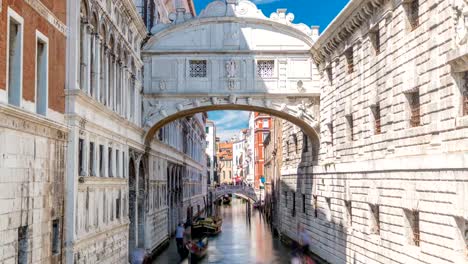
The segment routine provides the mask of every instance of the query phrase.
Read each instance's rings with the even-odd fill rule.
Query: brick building
[[[48,1],[22,1],[2,0],[0,4],[0,187],[0,251],[0,263],[61,263],[63,254],[62,244],[64,208],[65,156],[68,130],[64,124],[65,102],[64,92],[65,82],[65,53],[67,29],[66,0]]]
[[[217,147],[218,151],[217,155],[218,159],[218,174],[220,182],[220,183],[224,183],[228,184],[233,183],[234,178],[233,177],[233,143],[231,142],[219,142]]]
[[[253,152],[254,174],[254,188],[259,189],[261,185],[261,179],[264,175],[264,146],[263,144],[264,140],[269,134],[272,123],[270,115],[256,112],[251,112],[250,117],[252,121],[253,125],[253,131],[251,131],[251,137],[253,137]]]

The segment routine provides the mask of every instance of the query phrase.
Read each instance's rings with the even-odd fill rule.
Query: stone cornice
[[[56,15],[44,5],[41,1],[37,0],[27,0],[23,1],[30,5],[33,9],[45,19],[55,28],[62,34],[67,37],[67,33],[68,29],[65,23],[59,19],[58,19]],[[3,1],[0,1],[0,5],[1,6],[2,2]],[[1,11],[1,7],[0,8],[0,12]]]
[[[60,135],[56,134],[51,134],[48,136],[58,139],[66,140],[66,135],[69,131],[68,127],[62,124],[46,118],[46,117],[35,114],[13,106],[7,105],[0,103],[0,115],[3,114],[11,117],[17,120],[21,120],[21,122],[14,122],[14,127],[10,126],[8,122],[4,122],[0,117],[0,127],[6,127],[33,134],[39,134],[43,136],[46,136],[44,129],[39,130],[39,128],[46,128],[55,130],[60,131]],[[29,125],[33,124],[37,126],[37,130]]]
[[[125,6],[131,19],[135,24],[138,31],[140,35],[143,39],[147,36],[148,33],[145,25],[144,22],[138,13],[136,9],[135,5],[132,0],[122,0],[122,2]]]
[[[93,98],[89,96],[81,90],[77,89],[73,90],[66,90],[66,96],[75,96],[81,100],[81,101],[86,103],[90,106],[91,106],[100,113],[106,115],[111,119],[131,129],[138,130],[141,132],[144,130],[142,128],[126,119],[115,112],[109,109],[105,106],[98,102]],[[73,113],[68,113],[71,114]]]
[[[357,30],[365,21],[369,19],[376,9],[382,6],[387,0],[351,0],[325,30],[312,47],[313,58],[316,64],[322,64],[328,56],[330,56],[337,47]]]
[[[243,17],[227,16],[225,17],[197,17],[183,22],[179,24],[174,24],[168,25],[163,29],[153,35],[146,45],[148,47],[171,33],[187,28],[191,28],[197,26],[208,24],[219,23],[217,24],[226,23],[230,23],[235,22],[241,24],[259,24],[271,27],[278,31],[282,31],[292,35],[308,44],[311,48],[314,44],[314,39],[310,36],[305,33],[301,30],[288,24],[282,23],[276,20],[247,17]],[[375,1],[380,1],[378,0],[372,0]]]

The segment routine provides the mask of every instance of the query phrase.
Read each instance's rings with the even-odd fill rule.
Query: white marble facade
[[[167,242],[173,229],[168,207],[174,186],[170,181],[176,176],[176,169],[179,176],[186,175],[184,171],[200,171],[199,177],[192,180],[184,178],[180,190],[196,189],[184,199],[184,207],[191,206],[204,210],[203,196],[207,193],[201,185],[206,183],[206,164],[204,152],[204,123],[196,134],[192,134],[193,128],[184,129],[179,125],[162,129],[162,133],[167,133],[161,141],[157,138],[144,142],[145,130],[141,127],[142,115],[142,80],[143,62],[140,57],[141,44],[147,36],[148,32],[134,4],[130,1],[103,1],[69,1],[70,31],[68,42],[69,73],[67,94],[68,102],[67,107],[70,136],[67,155],[74,158],[67,161],[67,189],[65,249],[67,263],[96,263],[107,261],[118,263],[127,263],[134,248],[144,248],[149,256]],[[204,122],[203,116],[197,115],[189,123]],[[176,140],[175,135],[181,135]]]

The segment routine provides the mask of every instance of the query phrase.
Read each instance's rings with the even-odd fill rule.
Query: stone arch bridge
[[[233,194],[238,195],[244,198],[249,199],[255,202],[259,199],[258,198],[253,187],[236,185],[224,185],[226,186],[221,186],[214,189],[213,194],[212,201],[215,201],[223,197],[224,195],[229,194]]]
[[[174,22],[168,25],[158,24],[152,30],[153,35],[146,44],[142,52],[145,69],[144,75],[143,122],[146,129],[146,144],[150,143],[158,129],[179,118],[201,112],[216,110],[242,110],[262,112],[283,118],[299,126],[309,136],[317,147],[319,139],[319,74],[312,58],[311,50],[315,40],[318,36],[318,28],[293,23],[294,15],[281,9],[267,17],[252,2],[245,0],[212,1],[195,19],[182,8],[177,9],[177,14],[172,17]]]

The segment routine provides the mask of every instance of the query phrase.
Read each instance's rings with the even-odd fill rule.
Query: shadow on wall
[[[351,209],[346,200],[336,199],[331,198],[331,182],[324,183],[329,179],[317,179],[312,172],[318,156],[318,142],[311,141],[304,132],[295,130],[292,124],[284,122],[282,145],[283,155],[282,173],[277,189],[272,191],[277,193],[278,210],[273,217],[276,224],[273,228],[279,233],[282,240],[286,242],[300,241],[300,231],[302,227],[310,242],[309,249],[319,262],[326,262],[323,258],[327,257],[328,262],[337,264],[344,263],[354,263],[354,257],[347,256],[347,248],[348,234],[352,232]],[[327,250],[333,248],[333,253]]]

